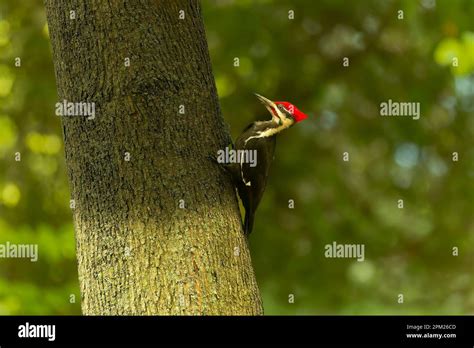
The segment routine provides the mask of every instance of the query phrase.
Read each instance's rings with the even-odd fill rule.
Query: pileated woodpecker
[[[256,210],[264,192],[271,164],[274,158],[274,153],[276,142],[276,135],[295,124],[309,117],[300,111],[292,103],[279,101],[274,102],[260,95],[256,94],[257,98],[263,103],[272,116],[271,120],[265,121],[256,121],[245,128],[242,133],[236,140],[234,149],[237,154],[237,161],[233,163],[223,163],[219,161],[227,171],[231,174],[234,184],[237,188],[245,210],[244,231],[247,235],[251,233],[253,225]],[[256,161],[252,163],[242,160],[250,152],[254,153]]]

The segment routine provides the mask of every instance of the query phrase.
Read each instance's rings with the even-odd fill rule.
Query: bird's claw
[[[207,156],[210,161],[211,159],[211,161],[216,163],[219,164],[217,157],[214,155],[209,155]]]

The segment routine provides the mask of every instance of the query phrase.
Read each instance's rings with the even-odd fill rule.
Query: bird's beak
[[[255,94],[256,96],[262,103],[267,109],[270,113],[274,122],[279,123],[280,121],[280,117],[279,117],[276,104],[270,100],[256,93]]]

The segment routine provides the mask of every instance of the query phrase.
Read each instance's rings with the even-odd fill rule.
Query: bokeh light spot
[[[13,207],[17,205],[20,200],[21,196],[20,190],[16,184],[12,183],[6,183],[2,190],[1,195],[2,201],[5,206],[9,207]]]

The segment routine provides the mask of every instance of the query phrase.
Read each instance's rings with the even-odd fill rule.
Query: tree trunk
[[[230,179],[207,157],[226,145],[229,136],[220,112],[199,5],[195,0],[170,1],[166,0],[124,1],[45,0],[52,47],[59,101],[95,103],[95,118],[62,116],[66,159],[72,197],[83,314],[89,315],[145,315],[166,314],[249,315],[262,314],[262,305],[251,262],[247,241],[242,232],[237,200]]]

